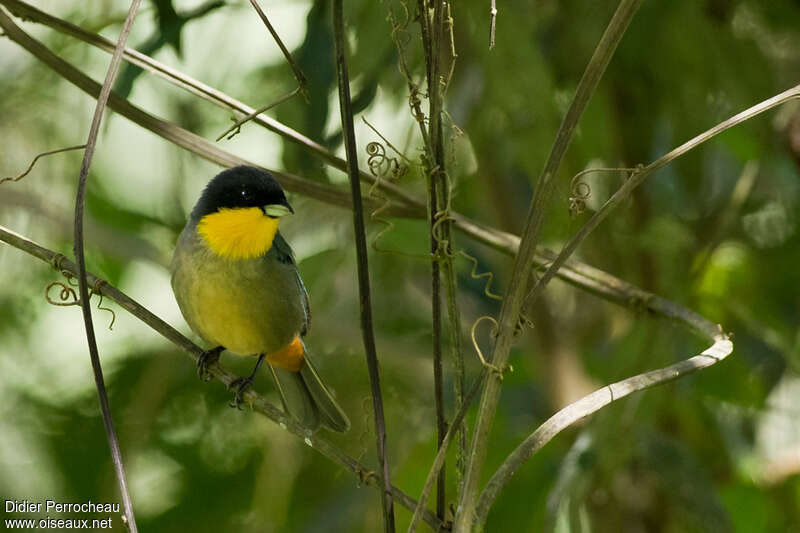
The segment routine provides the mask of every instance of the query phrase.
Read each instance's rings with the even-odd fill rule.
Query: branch
[[[25,171],[15,176],[10,176],[0,179],[0,184],[7,182],[16,182],[20,180],[30,173],[38,160],[43,157],[69,151],[77,150],[86,148],[86,144],[80,145],[57,149],[40,153],[35,156]]]
[[[506,365],[515,329],[518,323],[536,250],[539,229],[554,188],[556,175],[579,120],[626,29],[643,0],[622,0],[593,54],[577,88],[576,93],[559,129],[549,156],[538,182],[530,206],[518,253],[514,262],[511,278],[500,313],[498,333],[491,362],[494,366],[502,368]],[[489,377],[482,397],[472,441],[472,447],[455,523],[455,532],[465,532],[471,530],[477,502],[478,484],[488,448],[489,437],[501,390],[501,376],[494,374]]]
[[[444,397],[442,349],[441,262],[442,254],[437,229],[443,203],[441,202],[443,181],[439,175],[445,170],[439,167],[438,155],[442,147],[439,87],[439,54],[438,45],[441,34],[438,30],[436,12],[441,10],[441,2],[435,0],[433,21],[429,16],[429,4],[424,0],[419,0],[418,4],[422,46],[424,52],[429,103],[428,128],[425,132],[425,120],[418,121],[419,127],[424,131],[425,151],[423,159],[427,181],[429,218],[429,237],[431,257],[431,304],[432,326],[432,357],[437,444],[437,452],[441,452],[446,434],[448,432],[444,405]],[[446,469],[440,467],[436,481],[436,512],[440,520],[444,518],[446,499]],[[423,492],[425,500],[432,485],[426,482]],[[414,519],[408,529],[411,533],[416,527]],[[412,91],[409,96],[414,96]]]
[[[238,120],[234,120],[234,124],[226,130],[214,140],[218,142],[227,136],[229,140],[239,133],[241,126],[250,121],[262,113],[292,98],[301,91],[300,86],[289,93],[285,94],[277,100],[258,109]]]
[[[261,395],[249,389],[243,396],[253,410],[279,425],[333,462],[356,475],[360,483],[377,487],[374,480],[382,480],[381,472],[373,472],[357,461],[317,434],[309,436],[307,430],[269,402]],[[111,299],[191,357],[194,364],[205,351],[133,299],[103,279],[87,272],[86,282],[97,292]],[[65,271],[74,276],[78,276],[77,266],[64,256],[46,248],[0,225],[0,240],[41,260],[52,265],[59,271]],[[209,367],[209,373],[227,387],[238,377],[225,370],[218,362]],[[415,510],[417,502],[400,489],[391,486],[392,494],[398,503],[410,510]],[[426,511],[424,521],[437,531],[443,526],[441,522],[432,512]]]
[[[633,393],[672,381],[710,366],[726,358],[733,351],[733,344],[721,330],[714,338],[714,344],[703,352],[690,358],[664,368],[643,373],[604,387],[589,394],[560,410],[541,425],[512,452],[494,474],[482,492],[477,505],[476,514],[476,523],[479,527],[483,525],[490,509],[498,495],[520,467],[534,454],[563,430],[578,421],[596,412],[607,405]]]
[[[104,381],[92,319],[92,314],[86,277],[86,268],[84,248],[84,209],[88,175],[95,150],[100,125],[109,95],[120,66],[123,51],[140,4],[141,0],[132,0],[130,7],[112,56],[103,85],[99,93],[84,152],[78,182],[75,205],[74,228],[74,252],[77,260],[78,272],[79,301],[82,311],[90,358],[96,385],[102,416],[114,466],[117,481],[123,502],[125,523],[128,529],[134,533],[138,532],[128,488],[118,440],[116,434]]]
[[[366,236],[359,176],[357,150],[353,119],[345,45],[345,35],[343,17],[343,0],[333,0],[333,25],[340,111],[353,206],[353,217],[357,259],[358,282],[359,286],[361,325],[366,360],[369,374],[375,421],[377,452],[380,467],[383,474],[384,488],[382,505],[385,533],[395,533],[395,524],[389,465],[386,448],[386,431],[380,382],[379,365],[376,350],[373,326]]]
[[[490,0],[490,29],[489,50],[493,49],[495,45],[496,27],[496,19],[498,11],[496,5],[496,0]]]

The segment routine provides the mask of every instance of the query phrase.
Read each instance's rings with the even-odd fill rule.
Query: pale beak
[[[265,214],[271,217],[277,218],[293,213],[293,211],[291,207],[287,205],[277,204],[271,204],[273,205],[268,205],[263,208]]]

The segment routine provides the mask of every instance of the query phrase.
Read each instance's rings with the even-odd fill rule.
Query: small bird
[[[192,330],[214,347],[203,354],[198,362],[198,374],[207,380],[207,367],[215,362],[224,349],[239,355],[258,356],[254,371],[247,377],[238,379],[232,384],[237,387],[232,406],[240,407],[244,391],[252,385],[256,373],[265,358],[286,412],[308,429],[315,430],[321,425],[340,433],[349,429],[349,420],[321,379],[302,340],[309,328],[310,316],[308,295],[299,274],[291,248],[278,230],[280,218],[294,212],[280,185],[270,173],[248,166],[239,166],[221,172],[209,182],[193,210],[178,240],[171,266],[173,291],[182,313]]]

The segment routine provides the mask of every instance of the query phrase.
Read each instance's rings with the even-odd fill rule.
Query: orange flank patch
[[[293,341],[279,351],[267,355],[266,359],[270,364],[291,372],[299,372],[304,362],[304,347],[298,335]]]

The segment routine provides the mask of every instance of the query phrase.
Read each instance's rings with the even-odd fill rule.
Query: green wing
[[[282,263],[293,266],[295,275],[295,279],[303,299],[303,303],[305,314],[305,322],[304,327],[300,333],[304,337],[310,328],[311,314],[307,290],[299,274],[295,261],[293,252],[290,246],[278,231],[273,241],[273,245],[270,251],[274,250],[278,260]]]
[[[322,424],[335,431],[344,432],[351,426],[348,418],[335,399],[317,371],[310,355],[304,344],[305,363],[299,373],[291,373],[271,366],[272,375],[286,411],[305,427],[315,431]],[[309,328],[311,316],[307,291],[297,269],[291,248],[280,233],[276,233],[271,250],[280,262],[292,266],[299,291],[302,295],[306,321],[300,336],[305,336]]]

